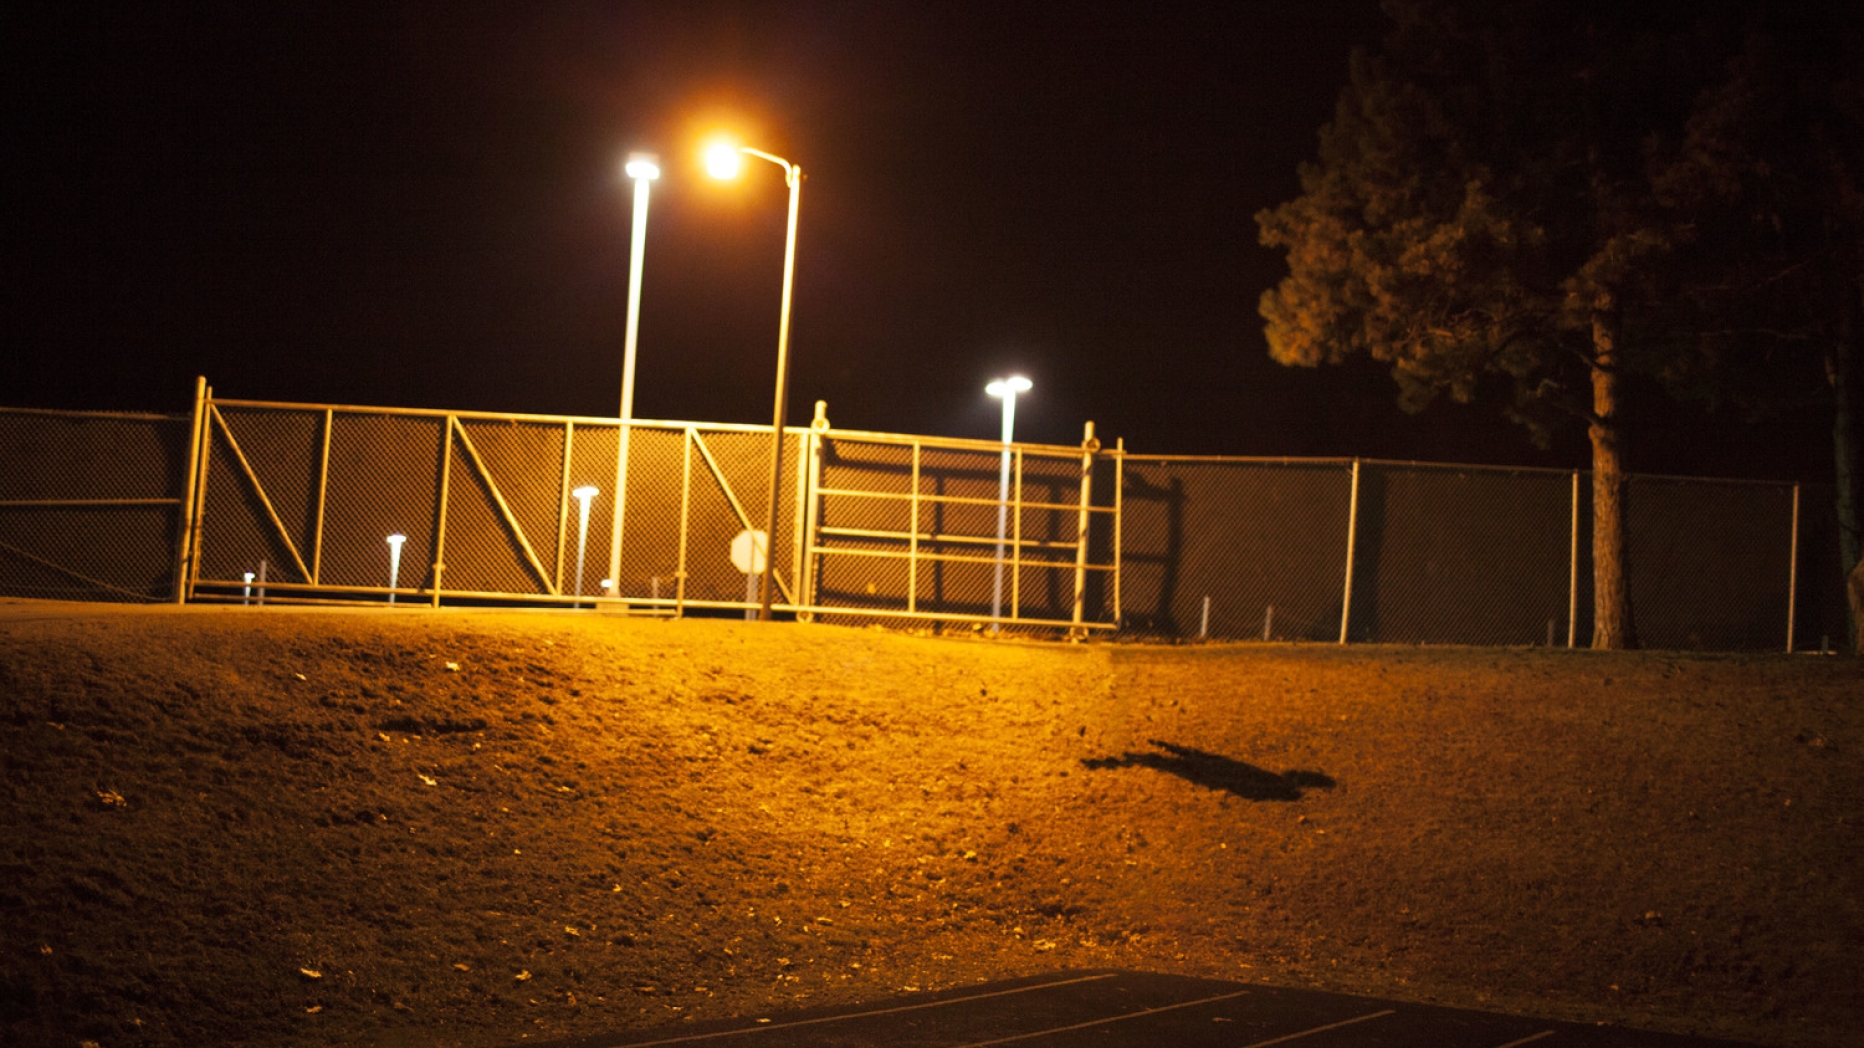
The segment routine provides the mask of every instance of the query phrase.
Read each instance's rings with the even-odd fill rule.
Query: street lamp
[[[800,167],[774,155],[748,147],[718,143],[706,152],[706,168],[714,178],[727,179],[736,177],[742,169],[741,158],[746,155],[766,160],[782,168],[790,191],[779,336],[774,410],[769,519],[766,533],[774,540],[777,530],[788,375],[788,345],[799,196],[804,175]],[[766,554],[762,580],[760,620],[772,620],[774,553]]]
[[[996,620],[1001,618],[1004,565],[1003,564],[1011,468],[1011,451],[1016,397],[1018,393],[1028,391],[1033,387],[1031,381],[1021,375],[993,380],[986,387],[986,393],[1003,400],[1000,471],[999,507],[996,538],[992,612],[992,633],[999,632],[1000,625]]]
[[[577,562],[575,580],[575,595],[579,599],[583,594],[584,555],[591,499],[598,494],[598,489],[591,485],[584,485],[573,490],[571,494],[579,502],[579,522]],[[580,599],[574,606],[580,608]]]
[[[620,408],[614,507],[607,579],[603,583],[603,590],[611,598],[619,595],[623,527],[626,508],[627,471],[633,415],[633,400],[638,338],[639,307],[650,184],[660,173],[656,158],[646,154],[631,154],[624,165],[623,174],[633,181],[633,216],[631,228],[631,261]],[[579,571],[578,584],[580,591],[581,577]]]

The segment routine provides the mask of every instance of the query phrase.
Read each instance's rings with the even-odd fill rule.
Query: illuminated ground
[[[13,1044],[497,1044],[892,995],[1062,969],[1123,968],[1299,985],[1585,1022],[1608,1021],[1783,1044],[1852,1045],[1864,1027],[1864,834],[1864,667],[1834,658],[1290,646],[1124,648],[918,637],[868,630],[560,614],[67,609],[0,605],[0,1043]]]

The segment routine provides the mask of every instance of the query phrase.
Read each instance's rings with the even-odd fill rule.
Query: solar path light
[[[579,517],[578,548],[575,581],[575,594],[578,599],[583,595],[584,556],[591,499],[599,493],[597,487],[590,485],[584,485],[573,490],[571,494],[579,502]],[[581,608],[580,600],[573,606]]]
[[[633,215],[631,227],[631,260],[620,407],[614,507],[609,555],[608,576],[602,583],[603,592],[610,597],[619,596],[623,529],[626,507],[627,479],[637,353],[639,310],[650,185],[660,174],[657,158],[635,152],[626,160],[622,173],[633,182]]]
[[[1001,440],[1003,445],[1000,463],[1000,488],[995,553],[995,572],[993,585],[992,620],[1001,618],[1004,567],[1003,563],[1007,518],[1011,469],[1011,447],[1017,394],[1032,389],[1031,381],[1019,375],[991,381],[986,388],[987,394],[1003,399]],[[992,633],[999,632],[1000,624],[993,620]]]
[[[782,168],[790,191],[779,334],[771,465],[770,506],[767,534],[775,536],[779,517],[778,507],[781,488],[783,435],[789,366],[788,345],[800,187],[804,177],[800,167],[782,158],[753,148],[722,142],[710,146],[705,155],[707,171],[717,179],[734,179],[742,170],[742,157],[747,155],[768,161]],[[774,557],[767,556],[763,565],[760,619],[768,622],[772,617]]]
[[[402,534],[390,534],[386,540],[390,548],[389,593],[388,601],[391,605],[396,603],[396,591],[398,584],[398,574],[402,547],[406,540],[406,536]]]

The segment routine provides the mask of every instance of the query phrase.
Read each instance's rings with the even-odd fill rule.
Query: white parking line
[[[710,1033],[699,1033],[643,1042],[615,1042],[614,1048],[649,1048],[653,1046],[677,1044],[841,1021],[851,1019],[894,1014],[982,1000],[1063,986],[1114,978],[1117,973],[1104,973],[984,993],[880,1009],[756,1026]]]
[[[1395,1014],[1394,1010],[1387,1009],[1358,1017],[1329,1024],[1274,1038],[1253,1043],[1244,1048],[1261,1048],[1318,1033],[1389,1015]]]
[[[1503,1045],[1497,1046],[1497,1048],[1514,1048],[1534,1042],[1553,1035],[1555,1031],[1551,1030],[1546,1030],[1530,1036],[1509,1042]]]
[[[1250,990],[1245,989],[1231,993],[1137,1011],[1095,1020],[963,1045],[956,1048],[982,1048],[986,1046],[1003,1044],[1051,1034],[1087,1028],[1233,998],[1247,994]]]

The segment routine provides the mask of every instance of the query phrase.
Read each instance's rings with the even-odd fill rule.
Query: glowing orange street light
[[[773,427],[773,447],[771,463],[770,511],[766,534],[774,537],[777,529],[788,374],[788,345],[799,196],[804,173],[800,167],[780,157],[752,148],[721,142],[710,147],[705,154],[706,169],[714,178],[727,179],[736,177],[742,169],[742,157],[747,155],[766,160],[782,168],[790,191],[779,336]],[[772,617],[774,555],[766,555],[762,574],[760,620],[769,621]]]

